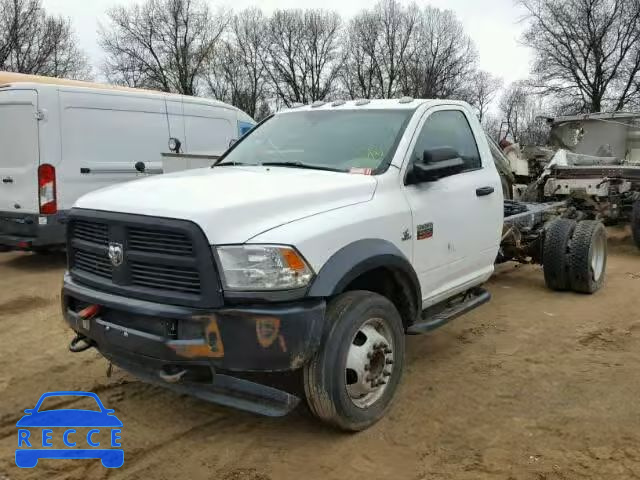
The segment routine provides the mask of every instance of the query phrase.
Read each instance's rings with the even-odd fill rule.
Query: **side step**
[[[433,309],[427,309],[422,314],[422,320],[414,324],[407,330],[407,334],[412,335],[418,335],[428,333],[445,325],[451,321],[486,303],[490,301],[492,295],[483,288],[478,288],[466,293],[462,300],[452,305],[440,310],[436,313],[430,314]]]

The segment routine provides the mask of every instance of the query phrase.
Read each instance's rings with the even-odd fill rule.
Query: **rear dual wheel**
[[[389,408],[401,378],[404,362],[405,341],[402,320],[395,306],[386,298],[372,292],[355,291],[342,294],[329,303],[326,314],[330,329],[319,351],[304,368],[304,386],[308,404],[313,414],[325,422],[347,431],[359,431],[367,428],[379,420]]]
[[[570,243],[569,266],[569,276],[572,288],[575,292],[591,294],[599,290],[604,282],[607,259],[607,237],[604,225],[598,221],[583,221],[578,223]]]
[[[584,221],[578,222],[567,219],[557,219],[549,224],[546,232],[543,250],[543,265],[546,285],[550,288],[559,291],[572,290],[576,292],[592,294],[602,287],[605,278],[607,257],[607,240],[605,226],[600,221]]]

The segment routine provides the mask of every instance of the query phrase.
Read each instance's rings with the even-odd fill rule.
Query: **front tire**
[[[329,303],[326,315],[330,328],[319,351],[304,369],[304,387],[309,408],[314,415],[323,421],[341,429],[349,431],[362,431],[381,419],[389,408],[400,381],[404,365],[405,343],[404,329],[401,318],[395,306],[383,296],[367,291],[354,291],[342,294]]]

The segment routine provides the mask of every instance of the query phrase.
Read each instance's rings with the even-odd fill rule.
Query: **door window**
[[[482,168],[480,154],[471,128],[463,112],[456,110],[445,110],[436,112],[429,116],[422,128],[415,147],[412,162],[421,159],[425,150],[437,148],[448,147],[455,149],[466,164],[465,172]]]

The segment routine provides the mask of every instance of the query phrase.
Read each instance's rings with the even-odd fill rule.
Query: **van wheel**
[[[598,221],[582,221],[577,224],[570,244],[569,267],[571,286],[575,292],[591,294],[599,290],[604,283],[607,259],[607,237],[604,225]]]
[[[367,291],[355,291],[342,294],[329,303],[326,315],[330,329],[319,351],[304,369],[304,385],[307,401],[312,413],[323,421],[346,431],[359,431],[367,428],[379,420],[389,408],[400,381],[404,365],[405,343],[403,323],[395,306],[383,296]]]
[[[637,200],[634,204],[632,209],[631,222],[632,237],[637,247],[640,248],[640,200]]]
[[[546,230],[543,248],[543,267],[545,282],[548,288],[558,291],[570,290],[571,286],[569,275],[568,260],[568,253],[569,243],[577,224],[575,220],[565,219],[557,219],[549,223]]]

